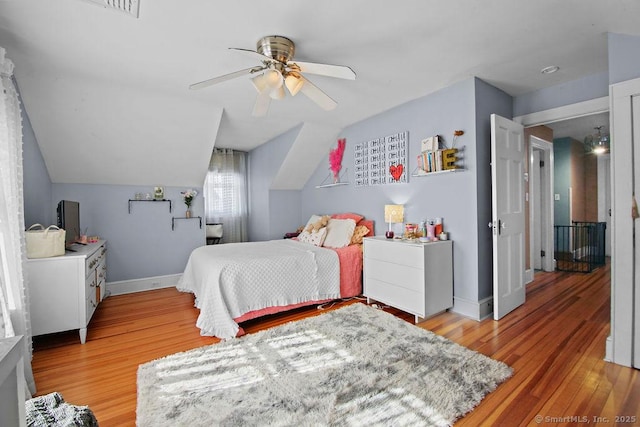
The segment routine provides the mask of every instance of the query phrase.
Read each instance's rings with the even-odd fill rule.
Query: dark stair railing
[[[579,272],[591,272],[596,268],[605,264],[605,244],[606,222],[598,222],[572,221],[572,225],[554,225],[554,254],[556,261],[556,270],[562,271]]]

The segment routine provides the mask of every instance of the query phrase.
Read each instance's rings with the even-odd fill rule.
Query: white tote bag
[[[45,229],[41,224],[34,224],[26,230],[25,234],[26,238],[27,258],[43,258],[64,255],[65,251],[65,230],[53,225],[50,226]]]

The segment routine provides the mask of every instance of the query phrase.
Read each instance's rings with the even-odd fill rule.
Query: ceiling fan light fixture
[[[261,93],[265,91],[270,89],[268,84],[267,79],[264,74],[261,74],[251,79],[251,81],[258,93]]]
[[[298,77],[291,74],[288,74],[286,78],[285,79],[285,84],[291,95],[294,96],[299,92],[302,87],[304,83],[304,81]]]
[[[273,89],[270,93],[270,97],[273,99],[278,100],[284,99],[286,97],[286,93],[283,86],[282,85],[277,88]]]
[[[282,87],[284,80],[282,75],[280,71],[276,69],[269,69],[264,74],[266,85],[273,90]]]
[[[306,78],[305,74],[312,74],[343,79],[354,80],[356,76],[354,71],[347,66],[308,62],[294,61],[295,45],[292,40],[282,36],[273,35],[261,38],[258,42],[255,51],[243,48],[229,48],[233,51],[247,55],[259,60],[261,64],[252,67],[215,77],[190,85],[188,89],[200,89],[224,82],[242,76],[250,75],[252,84],[258,92],[257,100],[254,106],[253,115],[258,117],[266,115],[269,106],[272,99],[285,99],[287,90],[294,97],[299,91],[321,108],[328,111],[336,108],[337,102],[330,97]],[[126,1],[124,0],[94,0],[98,1]]]

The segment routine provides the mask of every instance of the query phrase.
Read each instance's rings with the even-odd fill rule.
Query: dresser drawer
[[[95,272],[95,270],[99,263],[102,256],[101,254],[101,250],[99,249],[94,253],[90,256],[86,258],[85,263],[85,276],[88,276],[87,277],[91,274]]]
[[[389,283],[380,281],[376,279],[367,278],[365,289],[365,296],[421,317],[425,317],[425,299],[423,293],[419,292]]]
[[[388,242],[384,241],[378,241],[367,238],[364,242],[364,257],[378,260],[382,260],[390,263],[394,263],[399,265],[420,268],[424,265],[424,253],[421,246],[392,241]]]
[[[384,261],[374,260],[369,260],[364,259],[364,274],[365,280],[373,279],[398,286],[416,292],[421,296],[424,292],[424,270],[421,268],[409,267]]]
[[[85,320],[85,324],[88,325],[90,320],[94,313],[96,309],[98,303],[96,299],[96,288],[94,287],[86,294],[86,309],[85,313],[86,315]]]

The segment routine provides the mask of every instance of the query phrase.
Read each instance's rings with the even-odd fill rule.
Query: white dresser
[[[96,243],[90,243],[86,245],[75,244],[72,248],[77,252],[66,252],[64,256],[27,260],[27,270],[30,295],[30,308],[32,332],[34,336],[51,333],[79,329],[80,340],[83,345],[86,341],[87,327],[97,306],[104,297],[106,280],[106,258],[107,250],[106,241],[101,240]]]
[[[452,241],[442,241],[426,243],[412,242],[376,236],[364,239],[364,278],[363,291],[368,301],[372,299],[415,315],[417,321],[443,311],[453,306],[453,282]]]

